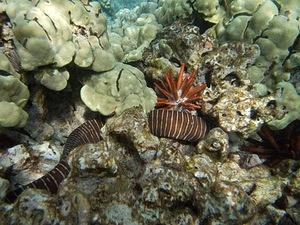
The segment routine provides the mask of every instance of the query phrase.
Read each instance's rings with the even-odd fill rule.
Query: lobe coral
[[[201,109],[202,105],[202,95],[206,87],[206,84],[195,85],[197,70],[194,70],[191,75],[185,73],[185,64],[182,64],[178,76],[177,81],[174,80],[172,71],[169,70],[164,80],[160,80],[154,84],[156,90],[162,97],[158,97],[156,107],[159,108],[164,108],[173,110],[184,111],[184,110],[191,111]]]

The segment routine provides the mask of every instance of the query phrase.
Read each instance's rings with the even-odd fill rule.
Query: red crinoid
[[[250,144],[242,146],[242,150],[250,153],[257,154],[261,158],[267,160],[263,163],[271,166],[275,166],[281,161],[285,159],[289,159],[300,160],[300,120],[296,120],[289,125],[285,128],[281,130],[272,130],[268,127],[264,125],[258,133],[262,140],[260,141],[253,139],[248,139]]]
[[[206,84],[195,85],[197,70],[194,70],[191,75],[184,73],[185,65],[186,64],[182,64],[178,76],[177,81],[174,80],[173,75],[171,70],[169,70],[166,76],[164,81],[160,80],[154,84],[156,89],[163,97],[158,97],[156,107],[159,108],[164,108],[176,110],[184,110],[193,111],[201,108],[202,102],[202,96],[203,92],[206,87]]]

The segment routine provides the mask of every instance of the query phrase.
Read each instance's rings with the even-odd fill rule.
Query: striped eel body
[[[68,175],[71,169],[67,161],[67,157],[72,150],[78,146],[89,143],[96,143],[103,139],[100,135],[100,130],[103,124],[98,120],[94,119],[92,120],[88,120],[73,131],[71,133],[67,139],[60,162],[56,166],[56,167],[42,177],[28,184],[29,185],[22,186],[10,192],[6,196],[5,201],[10,203],[14,202],[17,197],[26,189],[31,188],[44,189],[51,193],[56,193],[60,184]]]
[[[189,114],[191,113],[177,111],[173,110],[157,109],[150,112],[148,116],[148,122],[150,130],[155,136],[161,137],[165,137],[173,139],[191,142],[195,142],[203,138],[207,134],[208,130],[208,126],[204,119],[200,117]]]

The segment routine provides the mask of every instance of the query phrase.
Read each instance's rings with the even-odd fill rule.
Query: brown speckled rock
[[[289,200],[290,204],[283,209],[277,205],[291,178],[285,172],[277,173],[264,166],[260,166],[249,169],[239,167],[239,157],[228,150],[228,138],[223,131],[217,128],[205,139],[197,147],[172,140],[161,138],[157,138],[150,134],[147,124],[146,116],[140,108],[127,109],[121,116],[110,118],[102,132],[104,140],[96,144],[88,144],[77,148],[71,153],[70,158],[72,169],[70,176],[62,183],[56,196],[45,191],[30,189],[24,192],[13,205],[2,204],[0,218],[8,224],[27,224],[59,222],[61,224],[175,224],[189,225],[194,224],[255,224],[258,220],[260,224],[279,221],[285,216],[284,212],[289,212],[293,216],[297,215],[295,208],[298,196],[296,191],[290,193]],[[291,190],[296,190],[297,175],[295,175],[291,184]],[[148,149],[151,153],[151,158],[146,153]],[[267,215],[275,215],[272,220]]]

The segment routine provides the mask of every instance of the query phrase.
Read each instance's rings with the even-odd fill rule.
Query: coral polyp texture
[[[189,69],[200,67],[204,54],[211,51],[215,45],[215,39],[207,35],[201,35],[199,27],[190,24],[184,21],[179,20],[170,25],[165,27],[161,31],[156,39],[152,42],[150,46],[144,54],[145,62],[146,66],[145,71],[149,73],[153,78],[160,77],[165,74],[171,67],[174,71],[174,65],[170,62],[184,62]]]
[[[261,158],[265,160],[264,163],[270,166],[275,166],[281,161],[285,159],[289,159],[300,160],[300,120],[296,120],[290,124],[282,130],[272,130],[266,125],[261,128],[258,134],[261,140],[257,140],[253,138],[248,139],[250,144],[242,146],[242,150],[253,154],[257,154]]]
[[[174,80],[173,75],[171,70],[169,70],[165,77],[165,80],[160,80],[157,82],[155,82],[155,87],[162,97],[158,97],[156,105],[157,108],[163,108],[182,111],[186,110],[191,111],[201,109],[202,95],[207,85],[203,84],[196,85],[195,82],[196,78],[197,70],[195,70],[190,74],[185,73],[185,64],[182,64],[177,77],[177,81]]]
[[[157,33],[162,27],[157,21],[156,17],[152,13],[148,12],[142,12],[139,7],[132,9],[128,9],[126,8],[121,10],[115,15],[116,19],[110,22],[109,27],[108,33],[112,48],[115,56],[119,61],[128,62],[136,61],[141,60],[144,51],[156,37]]]
[[[300,28],[299,24],[300,6],[298,0],[283,1],[279,0],[274,1],[268,0],[257,0],[250,3],[245,3],[245,1],[230,1],[226,8],[227,12],[214,28],[215,33],[218,38],[223,41],[242,41],[257,44],[261,50],[261,54],[256,60],[249,74],[249,79],[254,83],[263,83],[272,91],[277,90],[279,82],[288,82],[292,83],[293,76],[296,76],[296,71],[300,64],[300,60],[297,60],[300,51],[299,44],[299,38]],[[299,119],[299,108],[289,107],[287,114],[284,119],[269,124],[278,129],[282,129],[295,119]],[[289,86],[284,89],[289,89],[290,98],[294,98],[296,90],[291,90],[297,87]],[[278,105],[282,108],[282,103],[287,95],[276,98]],[[294,103],[298,105],[299,99]]]
[[[290,3],[294,2],[295,6],[292,6],[292,4],[285,4],[280,1],[260,0],[258,1],[254,1],[250,4],[246,4],[242,1],[232,1],[228,7],[232,17],[227,18],[225,17],[216,27],[217,34],[223,38],[233,40],[245,40],[257,43],[261,48],[263,52],[262,57],[263,58],[270,63],[273,59],[277,62],[283,62],[289,53],[288,47],[291,47],[296,39],[299,32],[299,27],[297,19],[299,15],[299,6],[296,6],[296,0],[289,0]],[[264,13],[268,10],[268,14]]]
[[[278,129],[282,129],[290,123],[295,120],[300,120],[300,93],[292,83],[288,82],[281,82],[276,85],[276,90],[275,94],[276,98],[276,102],[278,106],[279,110],[279,114],[276,118],[269,122],[269,125],[274,128]]]
[[[7,127],[24,127],[28,118],[28,114],[22,109],[26,104],[29,98],[29,91],[26,85],[17,78],[11,75],[9,76],[4,76],[0,75],[0,128]]]
[[[136,68],[122,63],[118,63],[114,69],[101,74],[96,74],[91,76],[81,90],[81,98],[86,105],[93,111],[97,111],[104,115],[109,115],[114,113],[118,114],[122,113],[126,109],[135,106],[141,105],[146,113],[154,108],[157,99],[155,92],[150,88],[148,88],[142,72]]]
[[[50,0],[50,1],[43,0],[36,3],[32,1],[26,0],[22,1],[22,4],[15,0],[10,0],[0,5],[0,11],[5,11],[9,18],[12,25],[13,42],[20,59],[22,68],[26,71],[31,71],[42,84],[51,89],[58,91],[66,87],[67,81],[69,77],[69,73],[65,66],[72,63],[82,68],[88,68],[95,71],[104,71],[112,69],[115,64],[115,59],[111,50],[106,31],[106,17],[101,13],[100,4],[94,1],[84,3],[78,0],[70,1],[65,0],[59,1]]]

